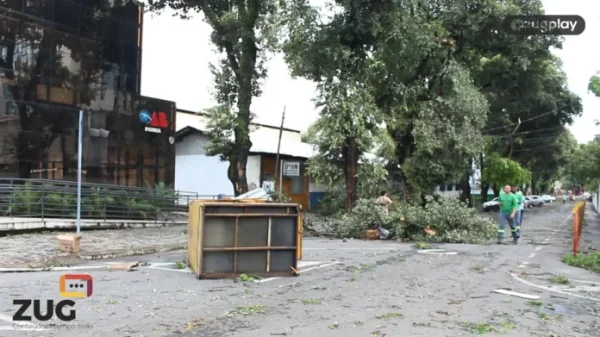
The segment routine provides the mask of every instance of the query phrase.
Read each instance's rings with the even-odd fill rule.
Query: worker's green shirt
[[[500,208],[500,212],[504,213],[505,214],[512,214],[518,206],[518,202],[517,197],[513,194],[511,193],[507,194],[503,192],[501,192],[499,196],[499,201],[501,204]]]

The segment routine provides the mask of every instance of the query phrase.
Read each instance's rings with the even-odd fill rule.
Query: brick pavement
[[[111,230],[82,231],[81,250],[79,257],[59,252],[56,238],[57,232],[50,232],[30,234],[23,234],[0,237],[0,268],[19,267],[40,267],[66,265],[76,262],[81,259],[96,259],[148,254],[156,252],[185,248],[187,241],[186,226],[172,226],[156,228]]]

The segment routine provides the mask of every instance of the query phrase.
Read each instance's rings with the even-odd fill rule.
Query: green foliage
[[[358,167],[357,180],[357,199],[373,199],[377,197],[382,190],[387,190],[388,186],[387,176],[387,172],[382,164],[378,161],[365,159]],[[323,215],[334,215],[345,209],[345,203],[346,191],[342,176],[339,168],[333,167],[332,173],[330,177],[334,177],[319,183],[326,187],[325,195],[320,201],[316,211]],[[315,169],[316,174],[325,177],[326,168],[332,168],[330,164],[326,164],[320,169]],[[324,162],[318,162],[318,165]]]
[[[385,228],[389,229],[391,234],[401,238],[406,238],[417,241],[457,243],[486,243],[495,238],[497,231],[496,224],[490,219],[481,217],[475,209],[470,208],[465,204],[454,198],[441,198],[437,200],[428,195],[425,207],[418,205],[401,204],[394,203],[387,214],[371,199],[362,199],[358,201],[356,206],[350,213],[345,215],[336,228],[337,234],[342,237],[352,237],[357,238],[361,237],[365,230],[376,228],[380,225]],[[435,236],[426,236],[423,230],[428,227],[436,232]]]
[[[107,206],[113,204],[115,201],[115,199],[109,195],[107,195],[107,191],[103,189],[99,188],[91,188],[91,190],[86,193],[86,197],[81,200],[83,217],[84,215],[90,218],[103,218],[106,216]],[[61,199],[62,199],[62,206],[72,205],[69,202],[75,197],[72,195],[63,195]]]
[[[109,218],[128,219],[161,219],[169,216],[173,210],[178,196],[176,192],[168,188],[162,182],[144,192],[117,192],[95,187],[83,188],[81,204],[82,218],[101,219]],[[37,185],[28,182],[23,185],[14,185],[14,191],[2,198],[2,205],[9,205],[3,210],[2,215],[16,217],[21,216],[32,217],[65,218],[76,216],[76,192],[63,186],[55,186],[51,184]]]
[[[597,167],[600,167],[600,139],[596,139],[586,144],[580,144],[568,157],[568,163],[565,169],[565,175],[573,184],[583,185],[590,190],[595,189],[600,185],[600,172]]]
[[[567,254],[562,256],[562,262],[572,266],[584,268],[597,273],[600,273],[600,253],[596,252],[593,252],[588,254],[580,254],[575,257],[571,254]]]
[[[9,205],[5,211],[5,215],[12,216],[17,216],[20,214],[35,214],[41,212],[41,205],[40,201],[41,195],[40,190],[35,188],[30,182],[26,182],[23,188],[18,188],[9,198]]]
[[[593,76],[590,79],[588,87],[588,91],[592,92],[595,96],[600,97],[600,76],[597,74]]]
[[[497,153],[493,153],[485,158],[485,166],[482,175],[482,180],[487,181],[498,186],[502,186],[507,184],[514,185],[512,184],[521,185],[528,184],[531,179],[531,174],[528,170],[521,167],[518,162],[507,158],[501,158]]]
[[[269,191],[268,195],[269,195],[271,201],[283,203],[287,203],[291,201],[291,198],[285,194],[277,192],[278,191]]]
[[[406,158],[402,170],[405,176],[413,186],[422,190],[426,190],[438,184],[460,179],[468,168],[468,162],[483,150],[483,138],[480,131],[486,123],[488,109],[486,100],[473,84],[469,72],[453,61],[444,70],[446,77],[443,85],[445,89],[444,94],[425,102],[419,103],[415,117],[412,121],[411,135],[414,140],[414,148],[410,157]]]
[[[427,202],[425,207],[417,206],[411,206],[406,208],[405,217],[407,221],[398,223],[396,231],[399,235],[420,241],[437,242],[464,243],[486,243],[495,238],[497,234],[497,226],[491,219],[480,216],[477,210],[469,207],[455,198],[441,198],[436,201],[433,197],[429,196],[426,199]],[[427,226],[437,233],[433,236],[426,236],[423,231]]]
[[[351,212],[344,214],[335,229],[338,236],[345,238],[361,238],[366,229],[375,229],[387,222],[387,216],[384,211],[383,208],[375,203],[374,199],[359,199]]]

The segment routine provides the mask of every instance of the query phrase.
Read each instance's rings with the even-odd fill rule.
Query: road
[[[379,241],[375,242],[310,239],[305,241],[304,260],[299,277],[235,283],[231,280],[197,280],[185,270],[176,269],[171,265],[183,259],[184,251],[140,258],[153,264],[131,272],[107,271],[89,271],[94,279],[93,293],[89,298],[76,300],[77,317],[66,330],[41,324],[34,330],[25,325],[17,326],[11,321],[17,307],[12,305],[12,299],[60,299],[58,292],[59,273],[1,274],[0,330],[0,336],[153,336],[240,337],[288,336],[297,337],[336,336],[342,337],[385,336],[459,336],[474,333],[509,336],[600,336],[600,275],[564,265],[560,261],[560,256],[569,251],[569,207],[558,204],[529,212],[525,217],[520,245],[439,245],[440,252],[420,252],[410,244]],[[492,292],[501,288],[542,297],[535,301]],[[554,275],[561,275],[570,281],[567,285],[555,285],[548,280]]]

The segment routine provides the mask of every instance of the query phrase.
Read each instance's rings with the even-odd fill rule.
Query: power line
[[[522,121],[510,124],[504,126],[487,129],[482,130],[482,132],[492,131],[494,130],[503,129],[512,126],[516,126],[516,125],[531,121],[545,116],[556,112],[565,108],[569,106],[570,104],[564,106],[533,117]]]

